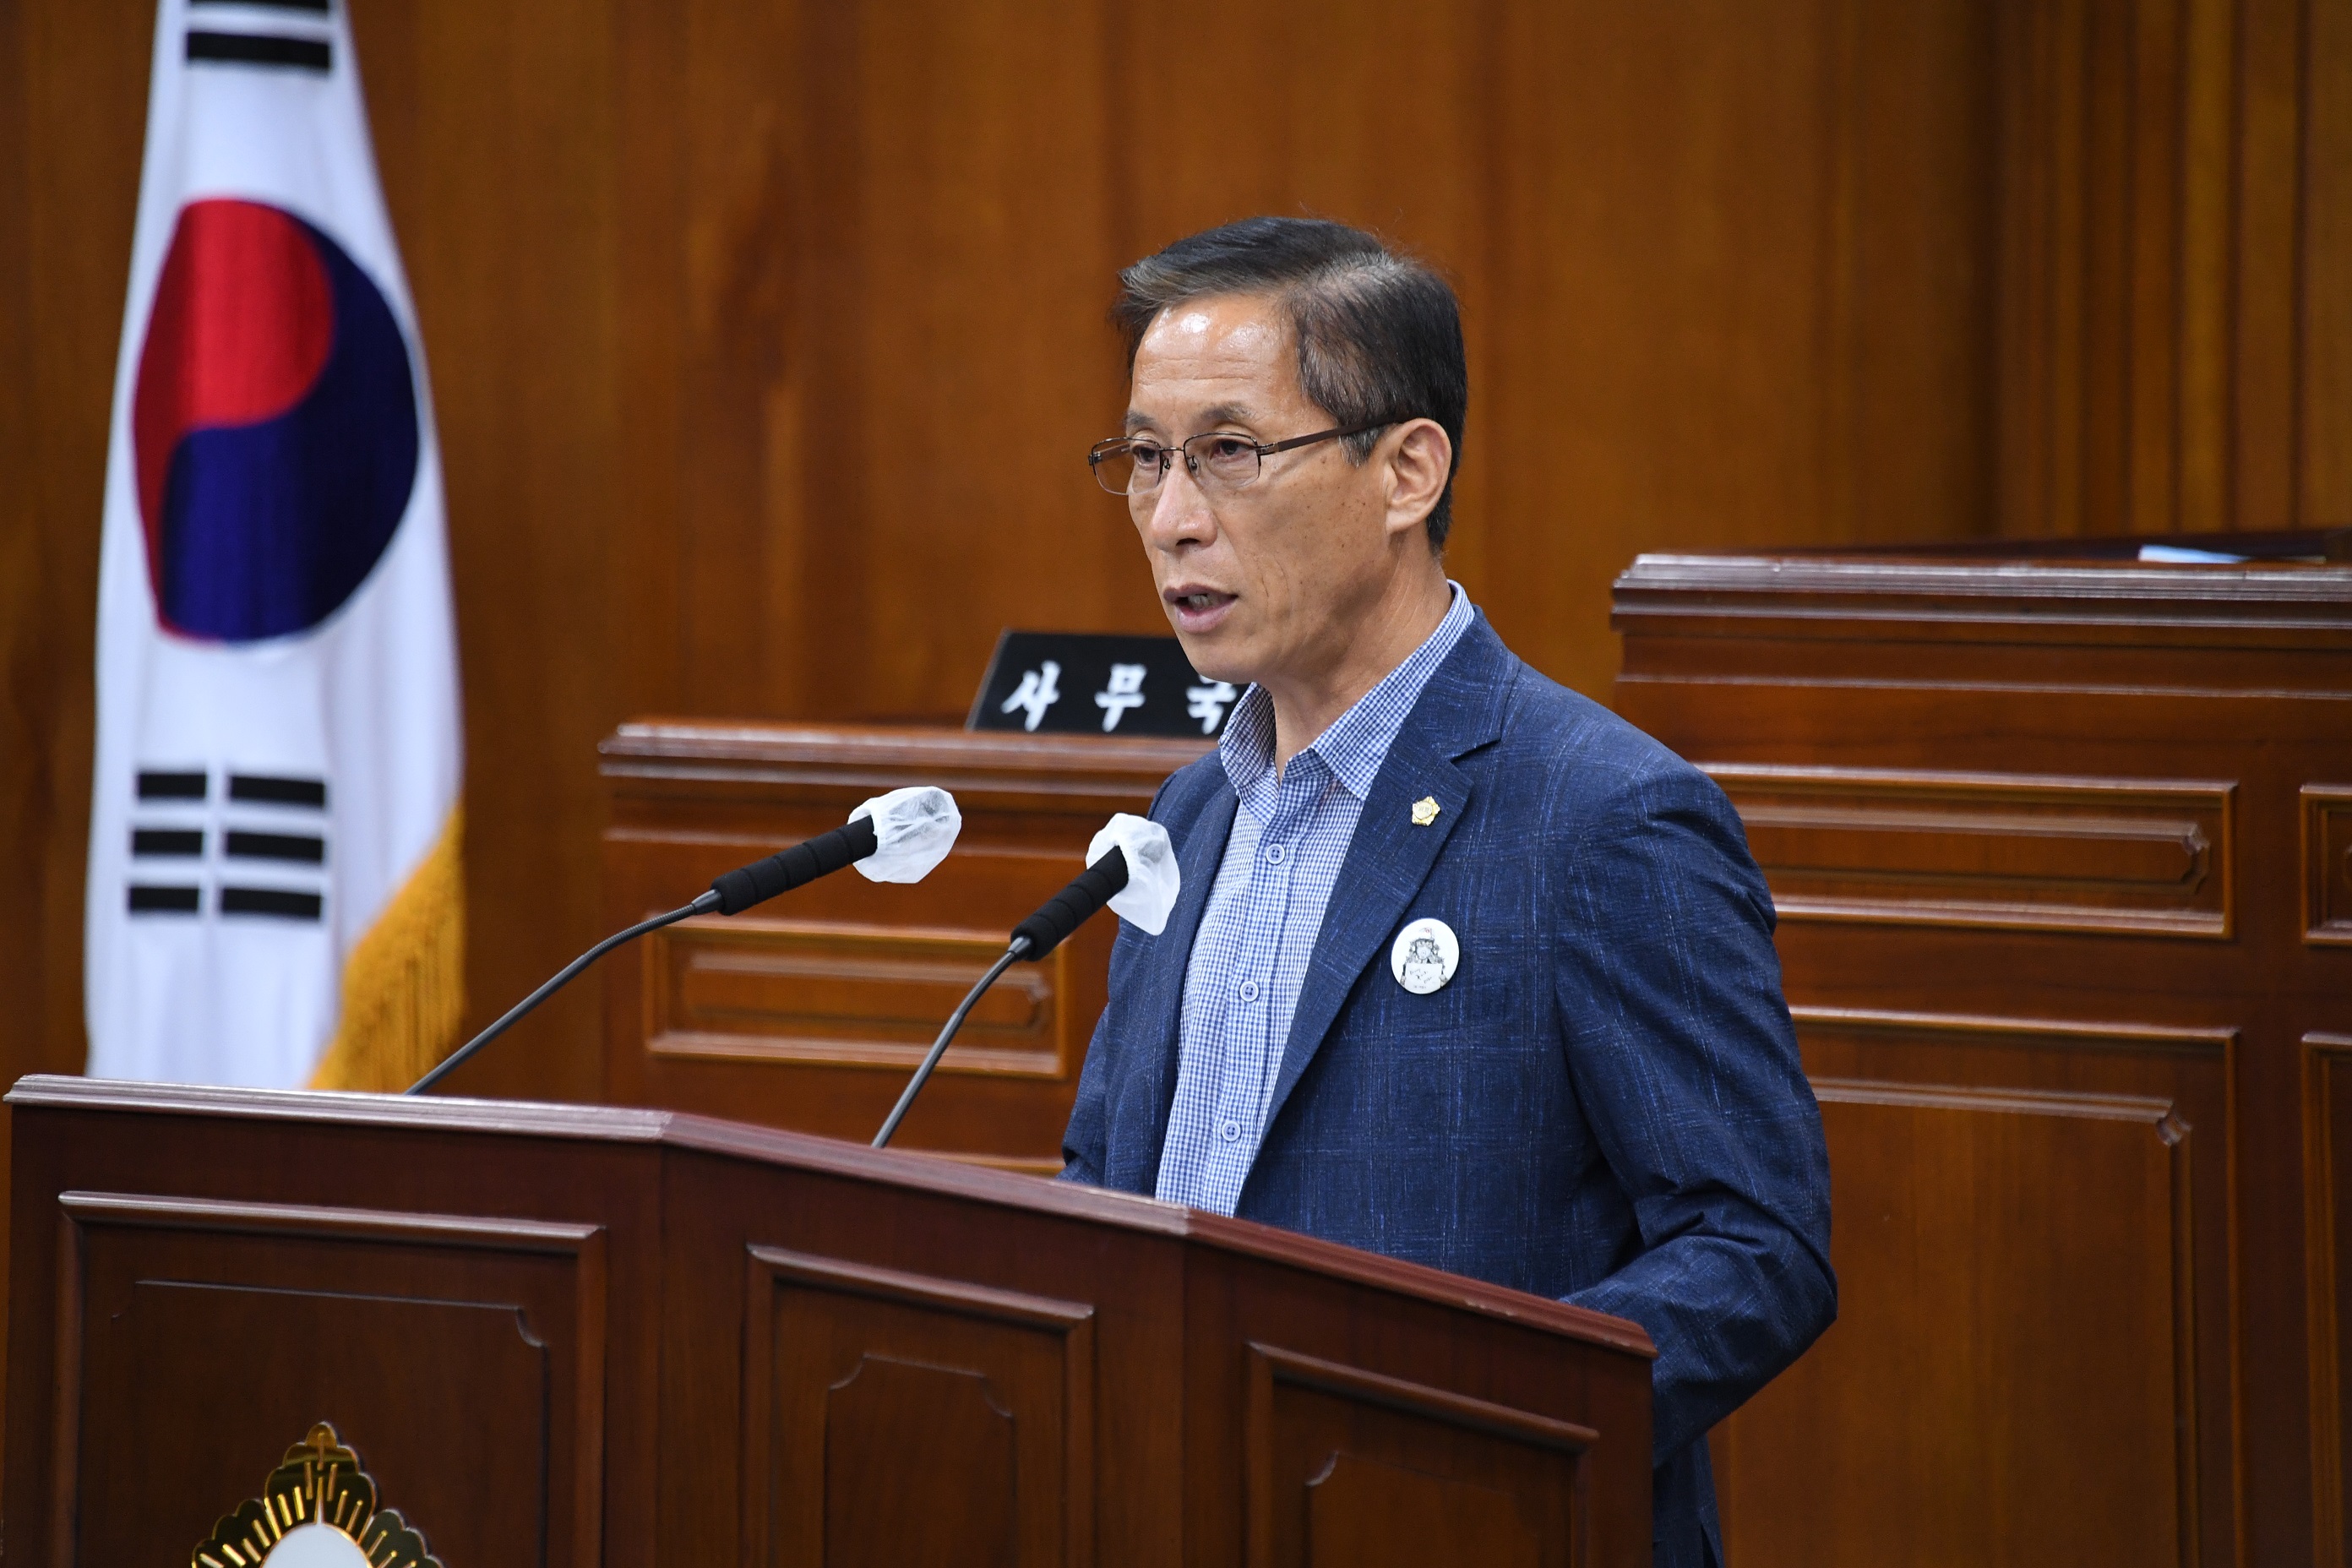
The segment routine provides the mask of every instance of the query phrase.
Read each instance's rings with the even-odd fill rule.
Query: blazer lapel
[[[1310,959],[1265,1122],[1269,1129],[1317,1052],[1347,997],[1419,892],[1441,851],[1463,818],[1473,790],[1454,760],[1499,735],[1502,706],[1516,664],[1481,615],[1430,681],[1382,763],[1327,904],[1324,923]],[[1428,826],[1413,824],[1412,805],[1425,796],[1436,800],[1439,815]]]

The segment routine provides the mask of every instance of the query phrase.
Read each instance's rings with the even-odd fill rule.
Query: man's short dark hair
[[[1425,525],[1433,549],[1442,549],[1450,530],[1453,480],[1460,463],[1467,395],[1466,361],[1456,296],[1433,269],[1361,230],[1327,220],[1260,216],[1194,234],[1123,269],[1111,319],[1125,336],[1129,371],[1143,337],[1157,316],[1171,305],[1217,294],[1266,294],[1275,297],[1295,332],[1301,390],[1339,425],[1392,424],[1426,416],[1443,426],[1453,446],[1453,467]],[[1351,461],[1363,463],[1382,432],[1375,430],[1343,441]]]

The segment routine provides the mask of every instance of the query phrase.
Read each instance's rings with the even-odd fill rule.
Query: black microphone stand
[[[687,905],[637,923],[598,942],[403,1092],[411,1096],[425,1092],[605,953],[635,938],[683,920],[714,910],[730,916],[877,852],[879,829],[870,816],[856,819],[716,879],[710,889]]]
[[[1006,952],[990,968],[956,1007],[870,1144],[877,1149],[886,1147],[972,1007],[1007,968],[1028,951],[1029,942],[1025,936],[1015,935]]]
[[[1016,959],[1041,960],[1128,885],[1129,871],[1123,850],[1114,846],[1044,906],[1016,927],[1006,952],[992,964],[955,1009],[871,1143],[875,1149],[885,1148],[976,1002]]]
[[[605,938],[570,963],[472,1039],[447,1057],[404,1091],[406,1096],[424,1093],[605,953],[635,938],[721,906],[720,893],[711,889],[688,904],[652,918]]]

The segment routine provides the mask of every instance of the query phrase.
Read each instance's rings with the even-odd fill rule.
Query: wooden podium
[[[940,1160],[654,1110],[161,1087],[31,1077],[15,1088],[5,1542],[10,1562],[250,1568],[322,1510],[359,1532],[378,1568],[601,1564],[924,1565],[1644,1564],[1650,1553],[1650,1344],[1636,1325],[1243,1222]]]

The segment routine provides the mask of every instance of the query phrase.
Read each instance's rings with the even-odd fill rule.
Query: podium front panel
[[[214,1090],[28,1078],[12,1093],[14,1234],[55,1239],[11,1254],[5,1539],[11,1553],[54,1565],[156,1562],[254,1568],[300,1528],[375,1530],[368,1561],[390,1564],[1008,1564],[1646,1563],[1650,1541],[1650,1343],[1634,1324],[1244,1222],[945,1160],[659,1111],[354,1095]]]

